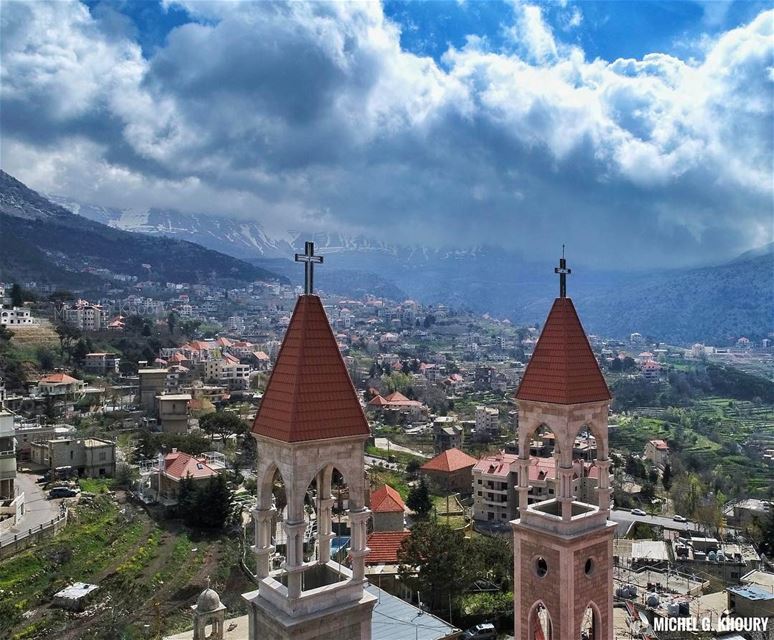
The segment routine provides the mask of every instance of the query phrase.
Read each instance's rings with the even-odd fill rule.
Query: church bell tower
[[[259,590],[243,595],[249,605],[249,636],[251,640],[369,640],[371,636],[371,617],[376,598],[365,590],[366,526],[370,513],[365,504],[364,443],[371,432],[319,297],[313,294],[313,267],[323,259],[314,255],[313,243],[306,243],[306,252],[295,257],[306,266],[305,292],[298,300],[251,431],[257,445],[257,506],[253,513],[256,534],[253,546]],[[351,570],[331,560],[333,496],[332,491],[334,476],[343,478],[348,492],[348,508],[342,516],[351,530],[350,556]],[[274,490],[282,479],[285,489],[279,501]],[[315,534],[304,517],[314,512]],[[284,557],[276,557],[274,551],[281,542],[284,546]]]
[[[516,394],[519,412],[518,431],[519,458],[518,469],[519,517],[513,521],[515,566],[515,640],[613,640],[613,538],[616,524],[608,520],[611,491],[610,486],[607,425],[610,394],[571,299],[566,296],[566,276],[570,273],[563,256],[556,271],[560,277],[560,295],[554,302]],[[554,433],[556,472],[556,495],[549,499],[530,503],[530,448],[534,436],[547,430]],[[598,505],[579,501],[576,493],[580,475],[586,473],[586,465],[573,459],[574,442],[579,434],[590,434],[596,441],[597,458],[590,467],[598,476],[597,485]]]

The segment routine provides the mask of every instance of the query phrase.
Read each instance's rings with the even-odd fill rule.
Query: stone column
[[[331,496],[331,486],[333,469],[329,466],[319,472],[317,476],[318,506],[317,520],[318,530],[318,546],[319,550],[318,559],[318,563],[325,564],[330,560],[330,542],[334,535],[332,532],[332,509],[334,502]]]
[[[572,509],[573,495],[572,486],[574,471],[572,465],[568,467],[560,466],[557,470],[557,480],[559,485],[557,493],[557,499],[561,506],[561,515],[564,521],[570,520],[572,513]]]
[[[252,513],[255,524],[255,537],[254,544],[251,548],[257,559],[257,563],[256,574],[259,579],[265,578],[269,575],[271,568],[271,558],[276,548],[272,545],[272,530],[276,513],[276,509],[271,508],[267,509],[255,509]]]
[[[526,510],[528,505],[529,487],[529,468],[530,462],[528,457],[526,458],[521,457],[518,461],[518,483],[519,505],[519,512],[521,516]]]
[[[301,521],[291,522],[285,522],[284,526],[287,536],[285,569],[287,573],[288,581],[288,594],[289,598],[299,598],[301,594],[301,575],[304,569],[303,564],[303,534],[306,528],[306,522],[302,519]]]
[[[365,558],[371,550],[366,546],[367,534],[367,522],[371,512],[365,506],[356,511],[350,510],[349,517],[352,537],[351,541],[350,554],[352,561],[353,581],[364,581],[364,564]]]
[[[606,459],[604,460],[597,460],[596,464],[598,468],[599,477],[598,484],[598,499],[600,510],[604,512],[609,512],[610,499],[612,491],[610,484],[610,474],[609,469],[610,465],[610,461]]]
[[[320,499],[319,503],[320,507],[318,518],[319,556],[319,563],[324,564],[330,560],[330,542],[336,536],[332,531],[332,507],[334,503],[334,499],[330,497]]]

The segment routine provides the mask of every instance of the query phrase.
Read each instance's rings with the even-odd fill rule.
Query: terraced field
[[[56,537],[0,563],[0,637],[21,640],[56,638],[63,640],[118,640],[149,637],[185,629],[191,626],[190,607],[210,576],[231,613],[238,614],[243,606],[239,594],[252,588],[238,567],[239,548],[236,542],[228,538],[194,536],[175,523],[156,522],[140,507],[102,493],[89,504],[84,502],[74,509],[68,527]],[[100,587],[92,605],[79,615],[50,607],[51,595],[73,581],[91,582]]]

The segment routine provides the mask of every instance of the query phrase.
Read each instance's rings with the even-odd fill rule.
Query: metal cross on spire
[[[564,256],[565,250],[565,246],[563,243],[562,248],[562,256],[559,262],[559,266],[554,269],[555,273],[560,275],[560,297],[565,299],[566,295],[566,276],[571,273],[571,269],[567,268],[566,261]]]
[[[313,293],[313,285],[314,263],[323,263],[324,259],[323,256],[314,256],[314,243],[309,241],[305,242],[305,243],[305,250],[304,254],[295,254],[295,261],[305,263],[305,295],[309,295]]]

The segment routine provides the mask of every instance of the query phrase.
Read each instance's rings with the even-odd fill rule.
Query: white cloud
[[[582,50],[558,42],[535,5],[515,3],[513,24],[507,28],[515,51],[493,51],[484,39],[471,37],[464,48],[447,50],[442,63],[401,50],[399,30],[374,3],[233,3],[185,2],[186,9],[204,21],[175,28],[150,59],[144,58],[131,30],[102,21],[77,2],[4,3],[2,27],[2,167],[37,188],[107,205],[159,206],[259,218],[269,230],[315,225],[372,233],[386,227],[391,241],[465,244],[469,242],[507,243],[534,254],[555,242],[554,227],[603,263],[610,243],[648,237],[650,250],[631,261],[694,262],[709,253],[728,255],[771,239],[772,93],[773,12],[763,13],[750,24],[707,41],[705,58],[696,62],[656,53],[637,60],[587,61]]]

